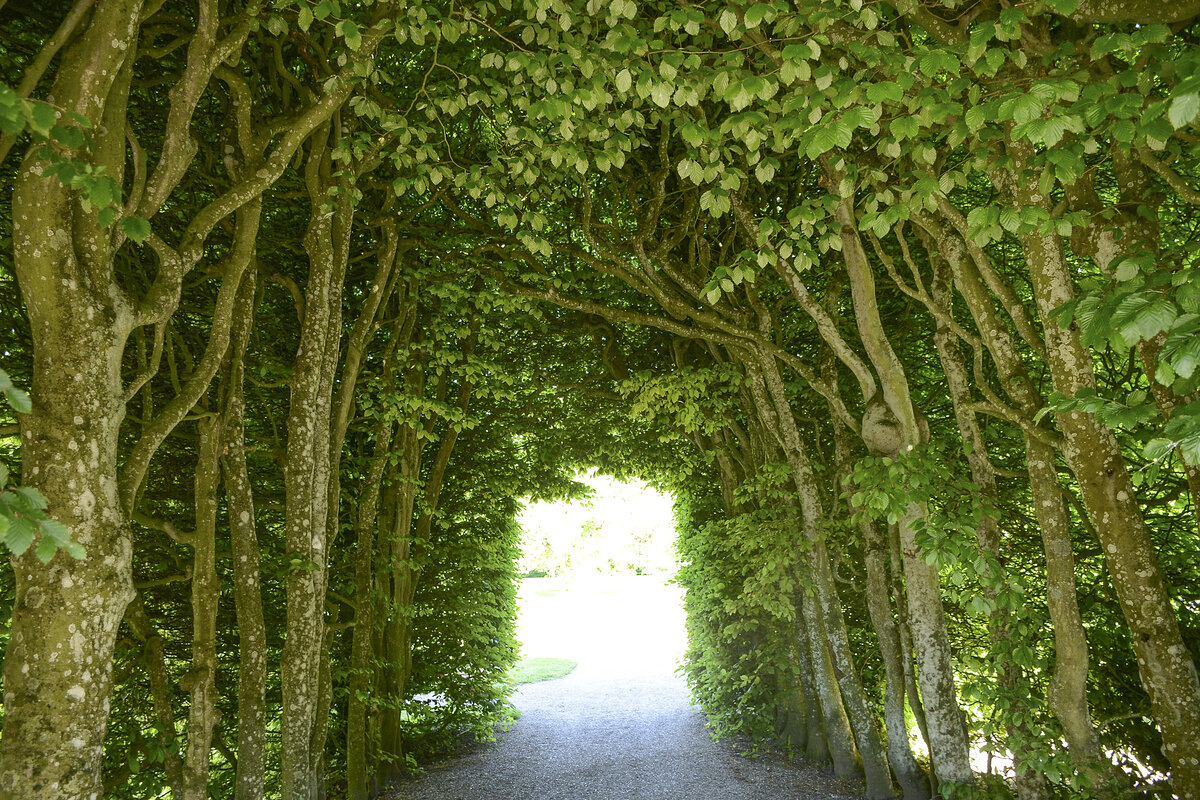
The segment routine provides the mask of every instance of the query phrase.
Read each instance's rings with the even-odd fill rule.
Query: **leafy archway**
[[[1022,798],[1119,793],[1135,786],[1200,798],[1200,684],[1197,680],[1200,300],[1196,270],[1197,3],[827,1],[694,6],[595,0],[472,4],[277,0],[84,0],[43,5],[1,0],[0,62],[18,85],[0,87],[0,163],[11,200],[3,212],[5,455],[0,531],[11,553],[0,791],[19,797],[143,796],[367,796],[406,769],[414,730],[488,733],[505,713],[503,671],[510,661],[516,498],[562,496],[580,466],[653,477],[676,493],[692,647],[687,678],[716,731],[787,743],[865,782],[869,797],[1011,791]],[[972,772],[972,748],[1012,755],[1011,787]],[[444,695],[443,710],[414,722],[413,694]],[[909,744],[913,728],[929,747],[919,761]]]

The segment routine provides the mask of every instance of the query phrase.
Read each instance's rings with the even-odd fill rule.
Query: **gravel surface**
[[[691,707],[684,682],[673,673],[683,647],[677,589],[644,579],[612,587],[611,582],[581,593],[525,592],[522,636],[527,654],[569,657],[581,662],[574,672],[564,678],[521,687],[512,700],[523,716],[495,744],[484,746],[444,765],[429,767],[426,775],[396,789],[394,800],[716,800],[789,800],[856,797],[860,789],[818,769],[776,759],[746,759],[708,737],[702,715]]]

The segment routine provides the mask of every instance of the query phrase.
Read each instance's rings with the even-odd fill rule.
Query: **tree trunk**
[[[812,468],[786,397],[784,383],[771,355],[759,353],[760,374],[752,376],[752,385],[761,379],[773,404],[774,418],[798,494],[803,520],[804,536],[808,546],[807,560],[828,648],[843,703],[844,712],[850,721],[867,784],[867,796],[873,798],[888,798],[895,794],[886,757],[876,724],[876,716],[869,707],[854,663],[824,539],[818,529],[823,513]],[[837,747],[831,739],[831,747],[837,768],[839,755],[846,762],[848,756],[837,752]],[[827,734],[830,728],[830,715],[826,710]],[[815,620],[806,620],[812,629]],[[822,695],[822,709],[827,699]]]
[[[176,742],[176,724],[170,689],[170,680],[167,673],[162,636],[155,630],[146,612],[141,596],[137,595],[126,607],[125,620],[136,638],[144,643],[143,661],[148,677],[159,738],[158,745],[164,749],[163,764],[168,786],[174,796],[182,797],[184,793],[183,765]]]
[[[976,531],[977,550],[985,557],[986,568],[978,577],[984,596],[993,602],[994,611],[989,620],[988,627],[999,685],[1000,708],[1006,731],[1007,745],[1013,756],[1014,786],[1018,800],[1038,800],[1047,796],[1044,778],[1038,770],[1025,766],[1040,760],[1028,758],[1028,749],[1035,741],[1027,723],[1014,721],[1014,712],[1022,712],[1026,719],[1033,697],[1028,675],[1011,659],[1012,639],[1012,617],[1002,604],[996,602],[1009,580],[1002,568],[1000,532],[994,515],[982,513]],[[956,341],[946,323],[939,319],[934,336],[934,343],[947,383],[960,436],[967,450],[967,458],[972,479],[983,498],[995,498],[995,470],[989,458],[977,417],[973,409],[968,374]],[[943,264],[932,282],[932,299],[949,318],[953,316],[948,271]]]
[[[965,719],[957,701],[951,650],[946,629],[937,569],[926,562],[917,549],[914,524],[927,514],[914,502],[899,522],[910,624],[925,708],[931,758],[939,784],[945,782],[973,785],[974,777],[970,764]],[[863,435],[872,450],[890,455],[919,445],[922,437],[903,367],[891,347],[878,312],[873,273],[859,237],[850,199],[843,198],[835,214],[842,231],[842,253],[850,281],[855,320],[865,349],[879,377],[883,402],[901,434],[891,453],[869,439],[868,425],[864,422]],[[868,415],[876,398],[867,398]]]
[[[794,603],[797,612],[795,621],[793,650],[798,670],[799,685],[805,699],[804,707],[806,734],[806,756],[809,761],[816,763],[829,763],[832,759],[824,729],[824,717],[815,680],[815,669],[812,663],[812,648],[809,634],[802,609],[803,598],[799,592]]]
[[[134,322],[131,306],[112,281],[112,246],[106,233],[56,178],[42,178],[42,165],[30,154],[22,165],[12,191],[14,266],[27,307],[33,337],[32,413],[22,416],[22,481],[46,497],[49,515],[70,528],[73,538],[87,549],[87,556],[79,561],[60,551],[49,564],[42,564],[32,549],[12,560],[15,576],[15,602],[4,666],[4,733],[0,741],[0,795],[51,800],[99,797],[102,753],[112,685],[112,658],[117,630],[133,593],[129,520],[118,499],[117,436],[125,411],[120,361]],[[122,129],[141,2],[137,0],[101,0],[93,10],[89,26],[65,53],[53,90],[57,106],[87,117],[96,131],[111,123]],[[121,158],[107,168],[119,184],[123,176]],[[97,140],[97,150],[112,146],[110,138]]]
[[[933,220],[920,219],[920,224],[927,230],[926,246],[940,253],[953,271],[955,285],[966,303],[982,341],[995,363],[1000,384],[1024,416],[1027,427],[1023,430],[1032,504],[1042,539],[1047,566],[1047,600],[1055,643],[1055,665],[1048,696],[1049,706],[1062,726],[1069,746],[1092,790],[1102,794],[1109,792],[1115,775],[1103,754],[1091,717],[1086,692],[1089,659],[1088,646],[1077,599],[1069,518],[1055,469],[1056,449],[1033,426],[1034,417],[1045,404],[1025,369],[1012,334],[999,316],[993,300],[962,239]]]
[[[287,550],[290,568],[287,578],[287,630],[281,667],[283,699],[281,769],[283,800],[318,800],[318,767],[322,754],[312,751],[317,735],[325,636],[324,607],[328,557],[326,540],[330,473],[330,441],[333,385],[341,334],[341,291],[346,268],[353,211],[347,191],[339,194],[333,214],[323,210],[327,187],[332,185],[327,126],[313,136],[313,150],[306,167],[306,181],[312,201],[312,217],[303,242],[310,262],[299,348],[292,373],[285,471]]]
[[[905,682],[899,634],[893,616],[888,587],[887,568],[887,544],[874,523],[866,522],[860,527],[866,544],[865,564],[867,574],[866,597],[869,615],[878,640],[885,671],[884,716],[890,765],[903,792],[903,800],[926,800],[930,796],[928,783],[912,752],[904,709],[905,697]]]
[[[375,452],[370,461],[360,491],[355,527],[357,540],[355,562],[355,623],[352,636],[347,725],[347,791],[351,800],[367,800],[369,786],[369,770],[367,758],[367,697],[371,686],[372,632],[374,625],[372,582],[374,570],[374,534],[381,486],[392,437],[392,423],[381,418],[376,426],[374,436]]]
[[[393,500],[392,520],[383,554],[388,565],[384,579],[386,617],[383,625],[381,658],[386,665],[382,675],[383,695],[387,704],[380,714],[381,722],[378,765],[378,780],[383,785],[400,778],[404,747],[401,726],[400,706],[406,692],[409,674],[408,641],[411,624],[409,601],[413,582],[411,554],[413,516],[417,486],[421,469],[422,441],[416,428],[407,423],[401,427],[398,445],[400,468]],[[414,375],[410,378],[422,383],[424,375]]]
[[[215,566],[220,447],[223,437],[220,415],[205,417],[199,421],[199,450],[194,484],[196,524],[192,539],[193,559],[191,587],[192,623],[192,658],[190,670],[179,683],[189,695],[189,710],[184,768],[184,800],[207,800],[212,733],[217,721],[216,702],[216,621],[219,596],[219,583]]]
[[[235,781],[235,800],[261,800],[264,792],[266,720],[266,637],[260,583],[260,557],[256,531],[254,503],[245,450],[245,404],[243,392],[244,359],[255,307],[255,271],[248,270],[240,287],[228,367],[224,382],[225,443],[222,467],[230,525],[233,562],[233,592],[239,641],[237,767]]]
[[[1200,799],[1200,685],[1194,660],[1183,640],[1160,570],[1152,538],[1139,507],[1125,462],[1113,433],[1089,414],[1078,410],[1055,415],[1065,438],[1064,454],[1080,485],[1083,501],[1105,554],[1106,563],[1132,635],[1142,683],[1149,696],[1163,740],[1163,754],[1172,765],[1172,790],[1186,800]],[[1077,328],[1062,329],[1049,315],[1073,296],[1074,285],[1059,238],[1032,234],[1021,237],[1044,332],[1048,362],[1055,389],[1068,397],[1096,386],[1090,354],[1080,341]],[[1002,178],[1000,190],[1009,192],[1018,206],[1049,207],[1049,201],[1037,193],[1036,182],[1029,184],[1018,174]]]

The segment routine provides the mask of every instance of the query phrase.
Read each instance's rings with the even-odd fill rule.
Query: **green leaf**
[[[313,11],[306,2],[301,4],[298,13],[298,24],[302,31],[308,31],[314,19]]]
[[[12,520],[8,525],[5,534],[5,542],[10,551],[17,556],[24,554],[34,539],[35,530],[31,521],[23,517],[19,517]]]
[[[82,131],[74,127],[62,125],[55,125],[51,130],[50,135],[54,140],[59,142],[69,149],[73,150],[82,147],[86,142],[86,138]]]
[[[1138,263],[1135,259],[1129,258],[1123,258],[1117,266],[1114,275],[1115,279],[1122,282],[1128,281],[1137,276],[1140,272]]]
[[[1157,460],[1170,453],[1174,448],[1174,444],[1171,440],[1163,438],[1157,438],[1149,441],[1145,446],[1143,452],[1144,457],[1152,461]]]
[[[361,32],[356,23],[350,20],[343,20],[336,25],[336,32],[344,38],[350,50],[356,51],[360,48],[362,39]]]
[[[130,216],[122,219],[119,224],[120,230],[125,233],[128,238],[138,243],[142,243],[150,235],[151,231],[150,223],[143,218],[135,216]]]
[[[629,69],[626,68],[617,73],[615,80],[615,85],[619,92],[623,93],[627,93],[630,89],[632,85],[632,76]]]
[[[903,91],[898,84],[891,82],[869,84],[865,92],[870,103],[879,104],[885,102],[901,102],[903,98]]]
[[[30,487],[14,487],[12,491],[19,495],[30,509],[43,510],[47,508],[47,502],[43,495],[37,489]]]
[[[1169,329],[1179,314],[1174,304],[1162,298],[1154,299],[1147,293],[1137,293],[1128,297],[1118,305],[1112,316],[1112,327],[1119,334],[1126,345],[1131,346],[1142,340],[1148,340]]]
[[[64,544],[70,540],[70,532],[66,525],[56,520],[48,519],[40,521],[39,526],[44,537],[47,535],[59,544]]]
[[[1200,93],[1189,93],[1174,98],[1168,111],[1168,119],[1176,129],[1185,127],[1193,121],[1200,112]]]
[[[48,136],[55,125],[57,118],[56,110],[45,102],[28,102],[28,119],[30,127],[37,133],[43,136]]]
[[[744,19],[744,23],[747,29],[757,27],[768,15],[773,14],[774,10],[771,5],[761,3],[752,6],[745,12]]]
[[[731,9],[727,8],[721,14],[718,19],[718,23],[723,31],[729,36],[736,27],[738,23],[736,14]]]
[[[38,559],[43,563],[48,563],[54,556],[58,549],[58,545],[54,540],[46,536],[40,538],[35,552]]]
[[[18,413],[30,413],[32,409],[32,403],[29,395],[25,392],[13,386],[9,385],[3,389],[5,397],[10,407]]]

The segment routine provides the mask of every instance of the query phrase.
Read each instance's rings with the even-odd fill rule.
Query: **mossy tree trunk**
[[[1131,633],[1142,683],[1148,694],[1163,740],[1163,754],[1172,765],[1172,790],[1182,798],[1200,798],[1200,684],[1194,659],[1185,644],[1163,580],[1151,534],[1140,509],[1126,463],[1113,433],[1089,413],[1078,410],[1055,414],[1064,438],[1064,455],[1080,486],[1082,498],[1104,553],[1107,567]],[[1055,389],[1067,397],[1097,386],[1090,354],[1082,345],[1077,327],[1062,328],[1050,314],[1074,297],[1074,285],[1061,240],[1057,236],[1030,234],[1021,237],[1044,334],[1047,361]],[[1039,195],[1037,186],[1018,170],[993,177],[1003,195],[1019,206],[1050,207],[1050,199]],[[1014,145],[1011,151],[1019,166],[1027,154]]]

